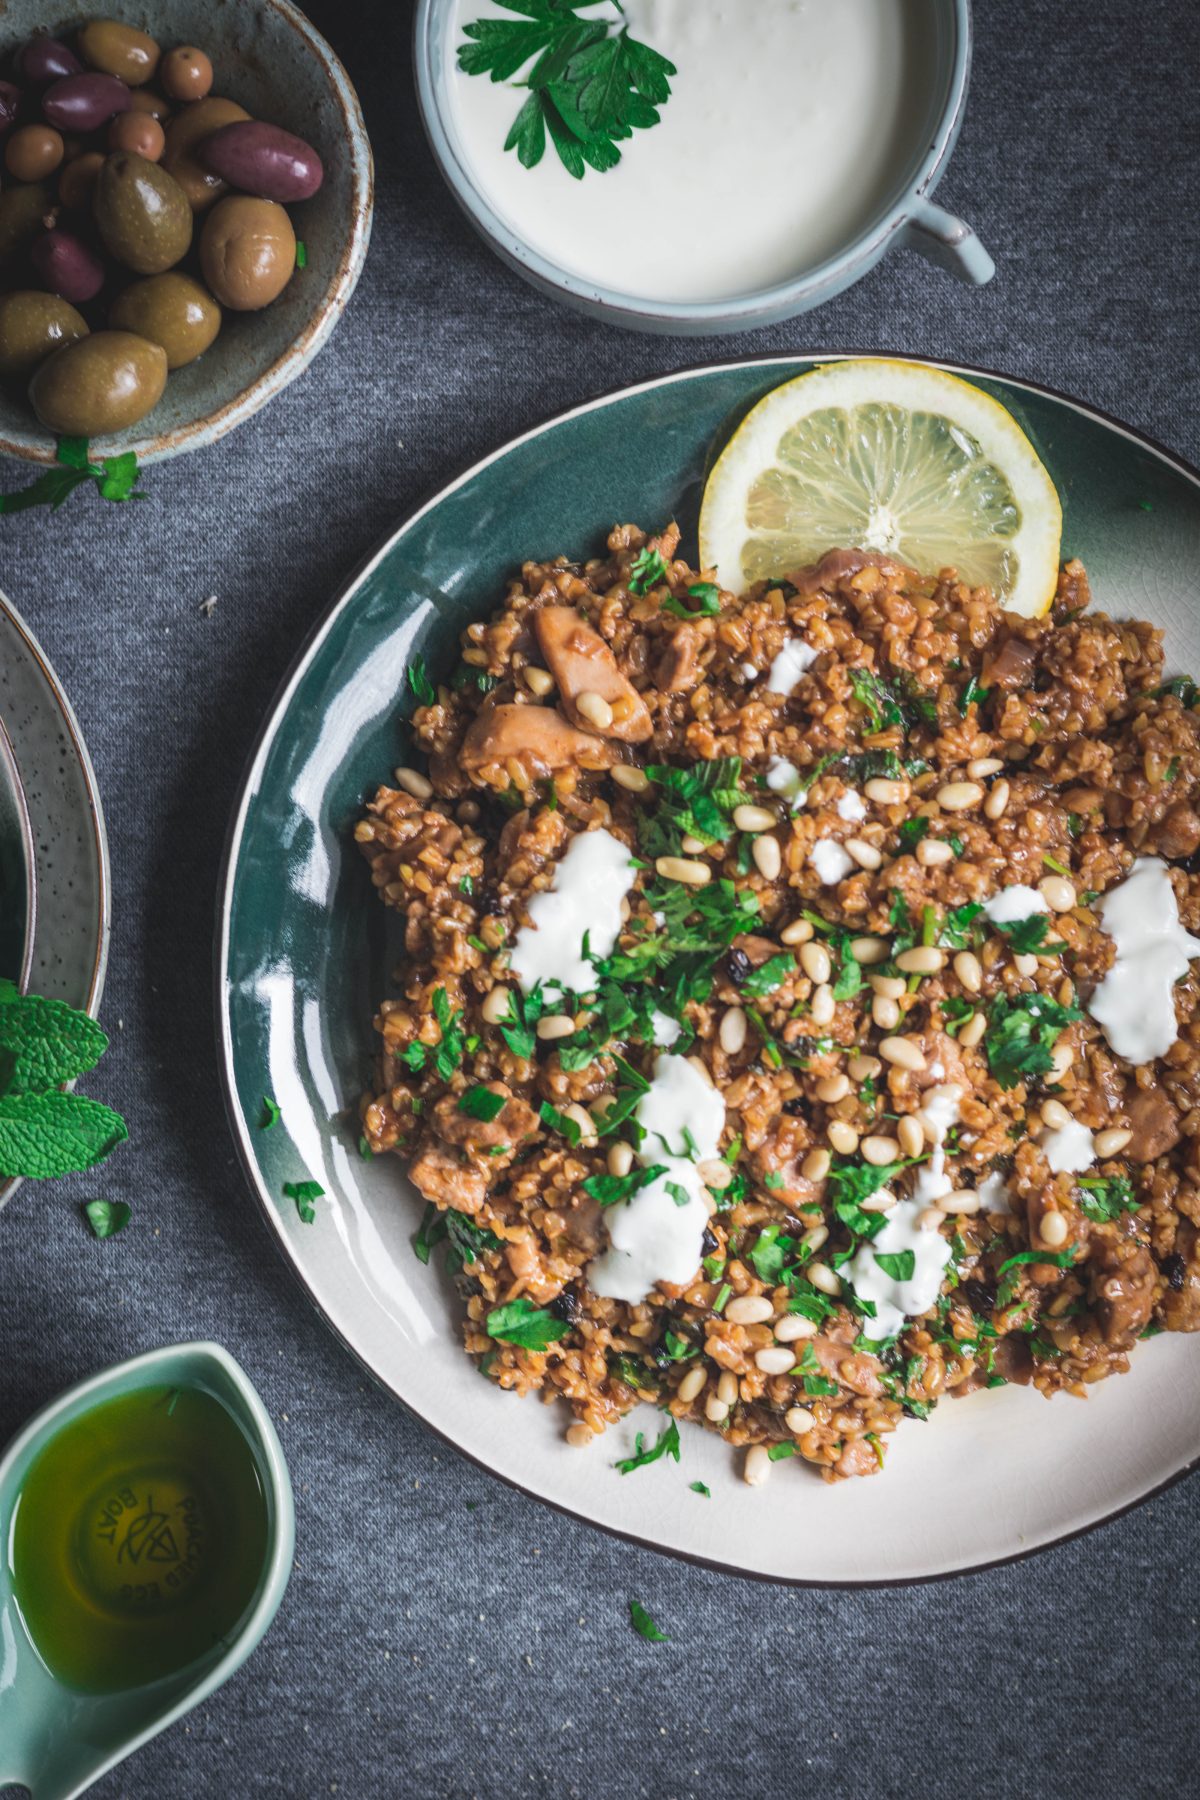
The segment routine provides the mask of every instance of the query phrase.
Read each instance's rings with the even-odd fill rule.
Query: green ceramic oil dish
[[[290,1572],[294,1535],[291,1489],[281,1451],[261,1402],[238,1365],[217,1346],[199,1344],[158,1351],[107,1371],[67,1392],[28,1425],[0,1462],[0,1640],[12,1647],[0,1676],[0,1782],[21,1781],[37,1800],[67,1800],[222,1683],[256,1647],[279,1605]]]

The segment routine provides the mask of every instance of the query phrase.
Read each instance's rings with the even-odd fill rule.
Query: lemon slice
[[[1008,411],[976,386],[931,366],[887,360],[852,360],[823,366],[778,387],[749,413],[716,462],[705,487],[700,524],[701,562],[735,592],[763,578],[786,576],[835,547],[878,549],[930,575],[952,565],[972,585],[987,585],[1006,609],[1031,617],[1044,614],[1054,600],[1063,516],[1055,487],[1029,440]]]

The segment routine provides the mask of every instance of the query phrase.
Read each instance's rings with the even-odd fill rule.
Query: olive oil
[[[254,1596],[263,1570],[268,1532],[266,1503],[252,1450],[224,1403],[202,1388],[165,1389],[156,1385],[102,1403],[67,1425],[35,1458],[19,1495],[10,1543],[13,1591],[28,1633],[51,1674],[74,1689],[97,1694],[133,1688],[179,1672],[207,1654],[233,1632]]]

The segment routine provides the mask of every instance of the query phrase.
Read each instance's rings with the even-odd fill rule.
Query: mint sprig
[[[88,1169],[102,1161],[129,1135],[123,1118],[104,1104],[59,1089],[95,1066],[109,1043],[105,1034],[89,1016],[58,1001],[20,995],[11,980],[0,980],[0,1178],[48,1179]]]
[[[95,462],[89,461],[89,444],[86,438],[60,438],[56,446],[57,463],[25,488],[0,496],[0,514],[9,514],[41,506],[57,511],[77,488],[90,483],[94,484],[102,500],[118,503],[147,497],[135,487],[139,477],[138,457],[132,451]]]

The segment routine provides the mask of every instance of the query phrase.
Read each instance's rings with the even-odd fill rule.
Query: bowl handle
[[[977,286],[988,283],[996,271],[992,258],[968,224],[926,199],[919,198],[904,226],[904,243],[961,280]]]

